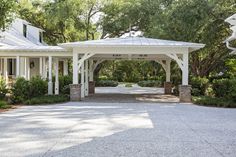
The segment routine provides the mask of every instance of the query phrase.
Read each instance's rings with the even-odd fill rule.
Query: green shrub
[[[29,98],[40,96],[47,94],[48,86],[48,85],[47,81],[46,81],[41,78],[37,76],[32,78],[31,78],[29,82],[30,92],[28,95],[29,95]]]
[[[208,87],[209,81],[207,78],[196,77],[192,77],[190,81],[190,83],[192,86],[192,95],[195,96],[205,95],[206,91]]]
[[[132,87],[134,85],[131,83],[127,83],[126,82],[125,87]]]
[[[9,105],[8,104],[6,101],[0,101],[0,109],[7,109],[12,107]]]
[[[22,103],[22,102],[30,97],[30,88],[29,81],[25,80],[25,78],[21,77],[19,79],[18,77],[12,88],[12,98],[11,98],[14,104],[15,103]]]
[[[118,86],[118,82],[117,81],[109,80],[100,80],[96,82],[96,86],[101,87],[114,87]]]
[[[234,101],[236,101],[236,79],[222,79],[218,80],[214,80],[212,86],[213,86],[213,90],[215,94],[215,97],[225,98],[230,99]]]
[[[20,103],[24,102],[24,101],[34,97],[41,96],[47,94],[47,81],[44,80],[39,77],[34,77],[29,81],[24,78],[17,78],[17,79],[13,86],[12,91],[12,102],[15,103]]]
[[[65,102],[69,101],[69,97],[64,95],[48,95],[46,96],[34,97],[34,98],[26,100],[25,102],[24,100],[24,104],[28,105],[43,104],[52,104],[56,103]]]
[[[145,81],[139,81],[137,84],[142,87],[161,87],[162,85],[160,81],[152,80],[149,80]]]
[[[70,92],[70,88],[69,85],[73,83],[73,79],[71,75],[67,75],[65,76],[60,76],[59,79],[59,92],[62,94],[68,94],[69,96]]]
[[[222,98],[218,98],[206,96],[202,96],[200,97],[193,97],[193,102],[196,104],[206,106],[219,107],[232,108],[236,108],[236,104],[233,100]]]
[[[5,97],[7,93],[8,92],[6,83],[4,78],[0,76],[0,100],[3,100]]]

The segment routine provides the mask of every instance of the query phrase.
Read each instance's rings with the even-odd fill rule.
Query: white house
[[[27,22],[17,18],[16,20],[9,29],[1,35],[0,48],[0,68],[1,74],[7,81],[14,80],[14,78],[22,76],[28,79],[33,76],[39,75],[43,78],[48,78],[48,94],[53,94],[52,91],[53,84],[52,79],[52,75],[55,74],[55,94],[60,94],[58,89],[59,85],[58,80],[59,70],[63,71],[63,75],[68,75],[68,59],[72,59],[73,63],[73,84],[71,87],[71,100],[79,100],[89,94],[90,86],[94,86],[93,77],[93,72],[97,65],[106,60],[124,59],[131,60],[152,60],[160,63],[166,72],[166,76],[165,89],[166,93],[170,92],[171,85],[170,81],[170,65],[171,61],[176,61],[182,71],[182,83],[180,86],[180,101],[191,101],[191,87],[188,83],[189,69],[189,53],[190,53],[206,46],[203,44],[164,40],[140,37],[134,37],[116,38],[90,41],[66,43],[59,44],[59,46],[48,46],[43,42],[43,38],[42,36],[43,30],[32,26]],[[79,83],[79,72],[81,77]]]

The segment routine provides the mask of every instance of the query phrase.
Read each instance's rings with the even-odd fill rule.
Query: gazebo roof
[[[127,47],[186,47],[191,49],[191,51],[194,51],[204,47],[206,45],[204,44],[194,43],[177,41],[165,40],[149,38],[141,37],[127,37],[123,38],[113,38],[97,40],[84,41],[80,42],[73,42],[60,44],[58,45],[66,48],[83,47]]]

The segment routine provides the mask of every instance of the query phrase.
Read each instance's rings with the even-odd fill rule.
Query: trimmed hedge
[[[162,85],[163,84],[159,81],[152,80],[148,80],[146,81],[139,81],[137,84],[142,87],[161,87]]]
[[[205,95],[208,87],[209,85],[209,80],[206,78],[196,77],[192,77],[190,81],[190,83],[192,86],[192,95],[194,96],[198,96]]]
[[[72,84],[73,80],[73,79],[72,75],[68,75],[64,76],[60,76],[59,79],[59,91],[62,95],[63,94],[69,95],[70,93],[70,89],[69,85]]]
[[[69,97],[64,95],[48,95],[46,96],[34,97],[34,98],[24,101],[24,104],[29,105],[34,105],[38,104],[36,105],[45,104],[51,104],[65,102],[69,101]]]
[[[236,103],[232,100],[223,98],[219,98],[204,96],[200,96],[202,97],[193,97],[193,102],[196,104],[205,106],[216,107],[234,108],[236,108]]]
[[[212,86],[215,94],[215,98],[216,97],[224,98],[232,100],[236,102],[236,79],[222,79],[218,80],[214,80]]]
[[[98,81],[94,84],[98,87],[114,87],[118,86],[118,82],[117,81],[109,80],[100,80]]]
[[[0,100],[4,100],[8,91],[6,83],[4,78],[0,76]]]

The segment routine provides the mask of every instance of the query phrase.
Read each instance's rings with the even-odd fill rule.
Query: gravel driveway
[[[48,157],[126,157],[223,157],[235,157],[236,151],[236,109],[226,109],[202,107],[189,104],[169,103],[96,103],[88,102],[74,103],[70,103],[46,106],[27,106],[4,113],[0,113],[0,157],[29,157],[33,156]]]

